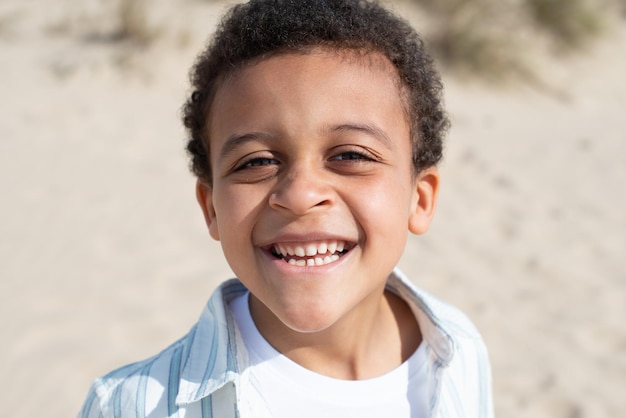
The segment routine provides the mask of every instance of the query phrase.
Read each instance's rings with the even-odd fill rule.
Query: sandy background
[[[153,1],[149,18],[159,38],[146,48],[110,40],[115,26],[114,7],[98,1],[0,0],[0,416],[14,418],[75,416],[93,379],[117,366],[149,356],[184,334],[193,324],[216,283],[230,276],[217,244],[210,241],[194,199],[194,180],[185,167],[184,134],[177,114],[187,91],[187,70],[223,8],[223,4],[189,0],[177,2]],[[442,172],[444,180],[438,215],[430,234],[409,241],[401,266],[421,286],[464,309],[474,320],[484,335],[492,356],[496,413],[501,417],[601,418],[626,416],[626,81],[626,31],[623,22],[585,55],[561,61],[541,61],[540,71],[552,91],[522,86],[495,89],[446,76],[448,106],[454,123]]]

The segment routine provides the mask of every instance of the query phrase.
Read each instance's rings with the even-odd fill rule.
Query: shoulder
[[[487,349],[479,332],[469,317],[455,307],[416,287],[396,269],[390,278],[388,285],[402,296],[413,309],[421,329],[423,338],[427,345],[432,368],[431,371],[441,386],[437,404],[443,416],[492,417],[493,413],[491,387],[491,372]]]
[[[137,413],[160,406],[167,407],[176,395],[186,350],[194,336],[196,327],[194,327],[188,334],[153,357],[121,367],[94,381],[79,416],[80,418],[109,417],[144,416]]]
[[[175,416],[179,408],[195,410],[201,407],[203,411],[208,407],[199,401],[210,402],[212,392],[224,385],[235,372],[233,348],[232,325],[226,310],[227,302],[246,290],[237,279],[233,279],[225,282],[215,291],[204,308],[198,321],[186,335],[155,356],[120,368],[94,381],[79,416],[81,418],[90,418],[113,417],[117,418],[147,416],[148,412],[157,416]]]
[[[390,282],[412,308],[418,321],[424,339],[435,352],[441,364],[445,366],[453,362],[467,363],[471,358],[474,363],[478,361],[482,363],[487,361],[487,353],[485,345],[479,331],[467,315],[453,305],[443,301],[423,290],[416,287],[401,273],[396,270],[390,278]]]
[[[418,319],[422,331],[426,333],[426,337],[433,335],[438,338],[447,337],[458,339],[481,340],[481,336],[476,327],[467,315],[452,305],[439,299],[427,292],[415,286],[403,273],[396,269],[390,276],[387,283],[387,287],[405,300],[409,305]]]

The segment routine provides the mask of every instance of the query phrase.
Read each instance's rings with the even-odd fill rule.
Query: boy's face
[[[229,265],[252,294],[252,313],[263,310],[280,325],[302,332],[322,331],[345,319],[357,318],[380,305],[386,279],[402,255],[409,230],[415,233],[425,233],[432,216],[438,187],[438,175],[434,167],[415,176],[412,170],[410,133],[394,69],[383,57],[374,54],[358,57],[352,53],[322,50],[306,54],[287,54],[271,57],[249,65],[224,82],[217,90],[208,121],[213,182],[211,186],[199,183],[197,191],[212,237],[220,240]]]

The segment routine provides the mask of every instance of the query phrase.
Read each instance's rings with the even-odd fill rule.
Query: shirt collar
[[[211,394],[229,382],[234,382],[238,379],[237,362],[237,348],[235,333],[235,325],[227,306],[228,302],[247,291],[243,284],[237,279],[232,279],[221,284],[211,297],[204,309],[189,341],[190,345],[180,378],[178,394],[176,400],[176,405],[183,405],[195,402]]]
[[[232,279],[223,283],[214,293],[205,307],[197,324],[189,338],[189,347],[181,375],[176,405],[190,404],[208,396],[229,382],[233,382],[237,386],[240,373],[237,366],[237,355],[246,355],[245,348],[238,345],[234,321],[227,307],[229,301],[248,291],[238,279]],[[443,316],[450,307],[415,286],[396,268],[389,277],[386,287],[407,302],[416,316],[423,338],[432,349],[438,363],[444,367],[451,362],[454,352],[454,345],[449,326]]]
[[[454,354],[454,342],[448,321],[445,320],[446,314],[451,307],[422,290],[417,288],[400,270],[396,268],[389,277],[387,283],[386,288],[401,297],[409,305],[417,319],[423,339],[432,349],[436,357],[436,361],[442,366],[447,366],[450,362]]]

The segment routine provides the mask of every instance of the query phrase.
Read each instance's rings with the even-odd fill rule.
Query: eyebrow
[[[330,129],[331,132],[338,132],[353,131],[362,132],[367,134],[377,140],[388,149],[392,149],[392,142],[390,138],[385,131],[375,125],[358,123],[347,123],[334,126],[333,125]]]
[[[265,132],[249,132],[242,134],[234,134],[228,137],[224,143],[220,151],[219,158],[222,159],[226,158],[230,154],[234,152],[237,148],[244,144],[248,142],[270,139],[274,137],[270,134]]]
[[[337,132],[337,133],[353,131],[362,132],[372,137],[377,140],[388,149],[392,149],[392,142],[389,136],[381,129],[374,125],[365,123],[344,123],[342,124],[334,125],[328,128],[328,132]],[[265,132],[257,131],[259,132],[251,132],[240,134],[233,134],[227,138],[219,153],[219,159],[225,159],[239,147],[246,143],[254,141],[264,141],[276,138],[272,134]]]

